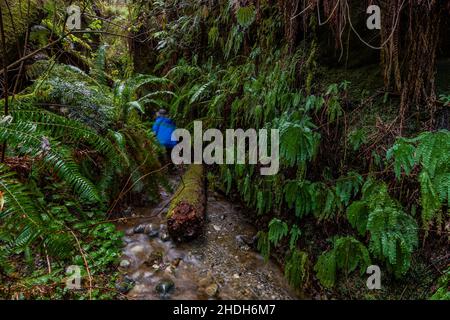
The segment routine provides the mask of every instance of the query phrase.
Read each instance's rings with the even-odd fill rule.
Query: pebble
[[[214,230],[216,231],[220,231],[221,229],[221,227],[216,225],[213,225]]]
[[[118,281],[115,285],[115,287],[120,293],[125,294],[129,292],[134,286],[135,285],[135,281],[130,278],[126,276],[125,276],[123,280],[122,281]]]
[[[140,245],[137,245],[133,246],[130,250],[131,253],[135,254],[139,254],[144,252],[145,251],[144,246]]]
[[[162,298],[166,297],[174,290],[175,286],[174,282],[172,280],[168,279],[163,279],[165,280],[162,280],[156,285],[155,290],[160,294]]]
[[[154,237],[158,236],[159,232],[159,228],[156,225],[152,224],[147,224],[144,228],[144,233],[146,234],[150,237]]]
[[[136,226],[135,226],[133,230],[134,232],[134,233],[138,234],[140,233],[144,233],[144,231],[146,226],[145,224],[141,224]]]
[[[167,232],[163,231],[165,232],[161,232],[159,236],[161,240],[165,242],[170,240],[170,236]]]
[[[234,275],[233,273],[233,278],[238,279],[241,277],[236,273]]]
[[[218,285],[214,283],[212,284],[207,287],[206,286],[205,293],[210,297],[214,297],[218,292]]]
[[[126,216],[130,216],[132,213],[132,209],[133,208],[129,207],[125,210],[124,209],[123,215]]]
[[[119,266],[122,268],[128,268],[130,265],[131,264],[129,260],[123,259],[122,261],[121,259]]]

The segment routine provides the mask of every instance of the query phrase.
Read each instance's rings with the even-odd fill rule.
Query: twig
[[[8,93],[9,89],[8,78],[7,53],[5,34],[3,20],[3,13],[0,5],[0,32],[2,48],[3,72],[4,80],[3,84],[4,88],[4,115],[6,116],[8,115],[9,107],[8,103],[9,103]],[[6,150],[6,142],[4,142],[2,147],[1,158],[1,162],[4,163]]]
[[[86,257],[79,241],[76,235],[73,231],[69,229],[70,233],[72,234],[76,241],[79,248],[80,254],[81,254],[85,265],[89,280],[89,296],[92,301],[92,277],[90,271],[89,265],[88,265]]]

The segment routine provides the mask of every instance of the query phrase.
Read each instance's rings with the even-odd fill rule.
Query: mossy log
[[[205,197],[204,174],[202,165],[191,165],[187,171],[183,176],[178,189],[176,192],[174,197],[171,202],[168,212],[168,219],[167,223],[169,232],[172,238],[176,241],[182,242],[192,240],[199,236],[202,231],[205,219]]]

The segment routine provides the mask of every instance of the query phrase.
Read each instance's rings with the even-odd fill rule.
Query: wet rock
[[[133,228],[129,228],[131,229],[128,229],[125,231],[125,235],[128,236],[130,236],[134,234],[134,232]]]
[[[123,259],[122,261],[121,259],[119,266],[122,268],[128,268],[130,265],[131,264],[129,260]]]
[[[149,237],[154,238],[152,237],[157,237],[159,233],[159,227],[153,224],[146,224],[144,228],[144,233],[148,235]]]
[[[218,285],[214,283],[205,288],[205,292],[207,296],[212,297],[216,296],[218,292]]]
[[[134,286],[135,285],[135,281],[130,278],[126,276],[125,278],[119,281],[115,284],[115,288],[121,293],[124,294],[128,293]]]
[[[167,266],[164,270],[164,274],[167,275],[173,275],[173,270],[171,265]]]
[[[133,246],[130,250],[130,252],[136,255],[139,254],[143,253],[145,250],[144,246],[140,245],[137,245]]]
[[[157,284],[155,290],[159,293],[161,298],[166,298],[174,291],[175,287],[175,285],[173,281],[169,279],[163,279]]]
[[[133,230],[135,232],[133,233],[139,234],[144,233],[146,225],[145,224],[141,224],[136,226],[135,226]]]
[[[247,251],[251,248],[255,246],[256,242],[256,237],[253,237],[251,238],[244,235],[237,235],[236,238],[236,242],[239,248],[243,249],[243,250]]]
[[[127,237],[123,237],[123,239],[122,239],[125,244],[128,244],[134,241],[132,238],[125,236]]]
[[[159,236],[161,240],[165,242],[170,240],[170,236],[168,232],[164,231],[160,233]]]
[[[212,278],[210,274],[208,273],[206,277],[202,278],[198,281],[198,285],[201,287],[207,287],[212,284],[214,280]]]
[[[123,215],[126,216],[130,216],[132,213],[132,209],[133,208],[129,207],[125,210],[124,209]]]

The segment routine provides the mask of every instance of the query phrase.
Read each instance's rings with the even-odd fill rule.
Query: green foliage
[[[402,168],[406,175],[410,175],[415,166],[420,166],[421,170],[418,177],[421,194],[420,200],[422,208],[422,221],[425,228],[428,229],[431,223],[436,222],[436,226],[439,228],[443,222],[442,213],[442,207],[450,204],[450,133],[445,130],[437,132],[425,132],[413,139],[408,139],[402,138],[397,140],[393,147],[387,152],[387,158],[394,160],[395,173],[398,179],[401,176]]]
[[[240,26],[245,29],[249,27],[254,21],[256,16],[256,12],[254,7],[255,6],[251,5],[250,6],[242,7],[238,8],[237,12],[236,13],[236,18]]]
[[[366,133],[364,129],[356,129],[352,131],[348,135],[347,139],[349,144],[353,151],[355,151],[359,150],[361,146],[365,144],[367,141],[367,137]]]
[[[301,231],[299,227],[297,225],[293,225],[290,231],[290,234],[289,247],[292,251],[296,246],[298,240],[301,235]]]
[[[320,139],[320,135],[314,131],[314,126],[307,117],[304,117],[300,120],[291,120],[285,113],[281,118],[274,121],[274,127],[280,129],[280,155],[283,160],[285,160],[288,166],[303,165],[308,161],[312,159],[316,153],[317,147]]]
[[[280,220],[276,218],[273,218],[269,224],[268,239],[271,242],[276,246],[282,239],[288,235],[289,228],[288,227],[287,223]]]
[[[435,292],[430,298],[432,300],[450,300],[450,288],[449,290],[450,282],[450,269],[449,267],[439,279],[438,282],[438,287]]]
[[[270,243],[269,238],[267,233],[262,231],[259,231],[257,234],[257,240],[258,238],[257,244],[257,248],[261,253],[265,260],[267,262],[270,256]]]
[[[145,87],[166,84],[169,82],[166,78],[161,78],[150,75],[146,75],[138,74],[126,80],[118,81],[115,85],[114,92],[115,114],[115,120],[124,123],[128,122],[130,113],[134,110],[136,110],[142,114],[145,114],[145,106],[150,105],[159,107],[163,105],[164,101],[159,98],[166,95],[174,95],[171,91],[160,90],[147,93],[145,93],[142,97],[138,98],[138,93]]]
[[[113,107],[111,102],[112,96],[108,87],[102,85],[78,68],[73,66],[50,63],[46,61],[38,61],[33,68],[41,70],[39,79],[35,83],[32,89],[37,104],[57,112],[69,118],[81,121],[84,124],[97,130],[104,130],[111,124],[113,113]]]
[[[309,262],[308,255],[305,251],[294,250],[290,256],[286,259],[285,270],[285,275],[291,285],[298,288],[307,282],[308,278],[308,264]]]
[[[330,288],[334,286],[336,279],[336,272],[341,271],[348,275],[359,267],[361,274],[365,272],[367,267],[371,264],[368,249],[360,242],[352,237],[342,237],[335,239],[333,249],[323,253],[319,258],[314,268],[317,274],[317,277],[323,286]]]
[[[10,146],[18,148],[20,153],[28,154],[34,157],[39,157],[45,164],[49,170],[53,170],[61,179],[68,182],[73,188],[75,193],[79,194],[84,199],[92,201],[100,201],[99,195],[93,183],[87,179],[81,174],[78,166],[70,156],[69,150],[55,143],[41,132],[37,131],[35,126],[25,122],[11,123],[4,121],[0,125],[0,141],[7,142]]]
[[[360,234],[370,233],[370,239],[369,250],[379,259],[384,260],[397,277],[404,275],[410,268],[412,254],[418,243],[418,229],[416,221],[402,210],[401,206],[397,203],[389,196],[386,185],[382,183],[376,183],[370,179],[363,187],[363,196],[362,200],[353,202],[349,207],[347,211],[347,215],[350,223],[357,229]]]

